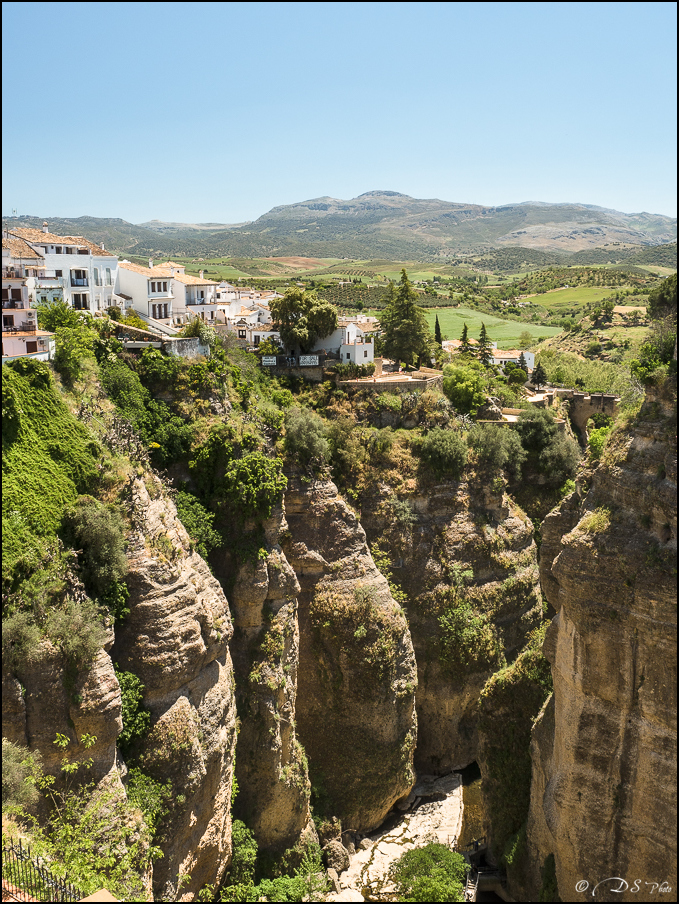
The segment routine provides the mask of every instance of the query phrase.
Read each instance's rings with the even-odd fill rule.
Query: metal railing
[[[71,277],[71,287],[87,287],[89,284],[87,278],[79,278]]]
[[[2,853],[2,901],[24,901],[31,900],[45,902],[77,902],[86,896],[71,883],[57,877],[36,857],[32,855],[29,847],[23,847],[21,840],[17,842],[9,841],[3,842]]]

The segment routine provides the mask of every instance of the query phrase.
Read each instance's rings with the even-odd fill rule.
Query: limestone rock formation
[[[305,754],[297,738],[295,725],[299,647],[299,629],[297,621],[297,598],[299,583],[279,544],[279,535],[288,530],[283,512],[280,508],[265,524],[265,539],[268,555],[263,561],[240,563],[231,595],[235,631],[231,647],[235,671],[238,702],[241,724],[237,747],[237,775],[239,791],[235,806],[236,815],[246,820],[261,848],[282,851],[298,843],[306,827],[311,826],[309,805],[310,787]]]
[[[328,480],[313,480],[293,474],[284,500],[290,533],[282,545],[299,581],[300,664],[298,674],[297,727],[309,759],[312,781],[327,798],[331,812],[341,818],[345,831],[368,830],[378,826],[395,801],[409,792],[414,780],[412,763],[417,731],[414,698],[417,677],[413,649],[403,611],[394,600],[385,579],[377,569],[367,547],[365,533],[352,510],[341,499],[334,484]]]
[[[417,712],[418,716],[418,742],[415,759],[418,771],[442,775],[475,761],[478,744],[475,709],[480,693],[489,676],[500,666],[503,654],[509,660],[522,648],[530,631],[542,620],[542,603],[538,583],[537,554],[531,521],[500,488],[496,491],[478,479],[434,486],[427,494],[409,499],[418,520],[411,527],[402,528],[385,518],[377,500],[374,512],[363,511],[363,522],[371,540],[380,542],[390,554],[394,575],[408,596],[406,607],[418,668]],[[498,655],[469,664],[446,662],[441,648],[442,634],[440,619],[456,592],[456,606],[466,601],[487,618],[488,630],[497,639]]]
[[[537,720],[532,737],[532,784],[527,847],[532,856],[530,896],[537,894],[546,860],[553,854],[561,899],[577,900],[576,882],[589,882],[589,890],[580,896],[584,900],[598,882],[610,876],[621,876],[630,887],[619,894],[610,882],[597,890],[597,900],[656,900],[659,892],[650,883],[664,881],[676,890],[676,418],[670,400],[651,396],[630,428],[614,433],[579,510],[571,497],[547,520],[548,543],[541,552],[542,585],[557,613],[542,647],[553,668],[554,694]]]
[[[229,610],[222,588],[200,556],[193,551],[173,505],[154,478],[134,481],[129,502],[134,528],[128,540],[130,615],[117,627],[112,656],[121,669],[134,672],[145,685],[144,702],[152,714],[151,730],[139,753],[144,769],[159,781],[172,780],[174,792],[170,826],[161,845],[165,856],[154,865],[154,888],[166,895],[179,895],[178,900],[190,900],[204,884],[220,882],[231,858],[230,800],[236,729],[233,670],[227,644],[233,632]],[[191,877],[178,893],[177,874]]]

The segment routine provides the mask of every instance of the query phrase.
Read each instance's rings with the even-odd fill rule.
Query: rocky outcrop
[[[548,519],[549,544],[542,549],[541,572],[543,587],[557,613],[547,634],[543,649],[552,666],[554,694],[534,726],[532,741],[532,785],[528,832],[532,887],[527,893],[536,896],[547,859],[553,854],[560,896],[565,900],[585,899],[597,883],[613,875],[623,878],[629,888],[607,882],[596,891],[597,900],[657,900],[658,890],[651,884],[665,881],[676,890],[676,419],[669,399],[648,398],[633,425],[614,433],[579,510],[573,497]],[[590,884],[580,895],[575,891],[577,882]]]
[[[371,540],[379,542],[389,554],[395,577],[407,595],[405,605],[417,661],[418,675],[417,706],[418,740],[415,761],[418,772],[442,774],[467,766],[476,759],[478,744],[476,708],[480,693],[490,675],[522,648],[528,635],[542,620],[542,603],[538,583],[537,554],[531,521],[499,487],[496,491],[480,480],[435,485],[424,494],[409,498],[417,522],[403,527],[386,517],[379,499],[371,512],[363,510],[363,522]],[[476,639],[466,654],[455,659],[456,637],[447,644],[441,620],[451,609],[468,605],[483,622],[485,653]]]
[[[299,581],[300,653],[297,700],[297,729],[308,756],[312,780],[329,812],[340,817],[345,830],[369,830],[379,825],[395,801],[409,792],[414,780],[412,764],[417,731],[414,698],[417,678],[413,650],[405,617],[370,555],[363,529],[330,480],[316,480],[292,474],[285,500],[289,532],[282,545]]]
[[[171,503],[154,477],[134,481],[128,503],[133,527],[128,542],[130,613],[117,629],[112,656],[121,669],[135,673],[145,685],[144,703],[152,713],[151,730],[138,752],[143,769],[158,781],[172,780],[173,806],[161,844],[165,856],[154,865],[154,889],[179,900],[191,900],[203,885],[220,882],[231,859],[230,799],[236,731],[233,670],[227,644],[233,633],[228,605],[222,589],[201,557],[195,553]],[[178,892],[177,875],[190,877]]]
[[[299,653],[299,629],[297,619],[298,581],[279,544],[280,533],[288,530],[284,515],[280,508],[265,524],[264,548],[267,552],[265,559],[240,563],[231,595],[235,631],[231,646],[236,678],[238,709],[241,720],[237,749],[238,796],[235,805],[235,814],[246,821],[261,848],[281,852],[294,846],[311,823],[309,806],[310,786],[305,755],[296,734],[296,705]]]
[[[120,688],[107,649],[101,649],[90,666],[73,675],[66,666],[63,655],[46,639],[40,645],[40,657],[35,661],[20,665],[13,674],[3,673],[3,736],[32,750],[40,751],[43,769],[47,773],[59,778],[63,762],[76,763],[92,760],[86,778],[97,783],[108,776],[118,785],[116,740],[122,729]],[[66,748],[54,744],[58,732],[70,742]],[[87,748],[81,741],[86,734],[97,739]],[[108,648],[114,632],[109,631]]]

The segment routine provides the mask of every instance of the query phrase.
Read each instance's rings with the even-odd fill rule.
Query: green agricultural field
[[[588,304],[600,301],[626,288],[622,286],[610,287],[596,287],[580,286],[572,288],[555,290],[526,299],[532,303],[548,309],[554,313],[565,314],[571,311],[576,311]]]
[[[466,321],[470,338],[478,339],[481,324],[485,323],[486,329],[490,339],[497,342],[499,348],[514,348],[522,332],[529,332],[536,343],[541,340],[562,333],[561,328],[538,325],[531,323],[510,321],[461,306],[425,310],[425,315],[433,333],[435,320],[437,315],[444,338],[459,339]],[[379,317],[381,311],[365,311],[361,313]]]

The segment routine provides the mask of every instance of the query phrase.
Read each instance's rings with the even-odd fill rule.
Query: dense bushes
[[[312,463],[322,464],[328,461],[330,453],[330,449],[326,435],[326,430],[323,420],[313,412],[305,408],[292,407],[286,412],[285,425],[286,429],[285,442],[286,453],[304,465]]]
[[[439,477],[448,477],[456,480],[460,479],[467,457],[467,445],[463,435],[456,431],[439,428],[434,428],[424,439],[421,446],[421,455]]]
[[[439,902],[464,901],[464,887],[466,879],[467,865],[462,854],[452,851],[447,845],[435,842],[422,847],[406,851],[390,869],[390,875],[396,885],[399,900],[418,902]]]
[[[468,433],[468,445],[474,450],[479,466],[491,476],[505,470],[512,479],[519,479],[521,475],[521,467],[526,458],[526,453],[523,448],[519,435],[514,431],[505,427],[490,425],[477,425]]]
[[[483,371],[477,367],[471,365],[467,366],[458,366],[450,364],[444,366],[443,375],[443,390],[457,411],[462,414],[475,414],[477,410],[485,401],[484,382]]]
[[[579,446],[560,431],[552,413],[544,409],[533,408],[522,412],[516,424],[516,429],[527,457],[527,463],[531,469],[548,477],[551,482],[560,485],[574,473],[580,458]]]
[[[469,602],[455,593],[439,618],[439,658],[444,669],[454,676],[460,676],[470,672],[491,671],[501,666],[503,662],[503,653],[496,629],[488,616],[475,610]]]
[[[207,558],[212,549],[222,546],[223,540],[219,533],[212,526],[215,517],[214,513],[208,512],[196,497],[189,493],[181,491],[176,494],[175,500],[178,516],[194,544],[197,551],[203,558]]]
[[[144,708],[142,701],[144,686],[138,677],[133,673],[120,670],[117,666],[113,666],[121,689],[123,732],[118,736],[117,744],[123,756],[127,757],[136,741],[146,736],[148,732],[150,723],[150,712]]]
[[[104,505],[90,496],[81,496],[65,510],[62,523],[62,534],[66,542],[74,548],[82,550],[79,559],[79,566],[82,578],[88,593],[92,596],[100,599],[112,590],[111,585],[121,579],[127,573],[127,560],[125,554],[124,531],[124,522],[119,512],[115,509]]]
[[[27,748],[11,742],[3,736],[2,743],[2,807],[3,817],[6,812],[10,813],[18,807],[31,807],[37,802],[39,795],[36,785],[36,778],[40,773],[41,756],[39,751],[30,752]]]
[[[283,474],[280,460],[272,459],[260,452],[254,452],[232,462],[227,469],[224,479],[227,499],[244,517],[270,518],[273,507],[280,502],[287,485],[287,480]]]

